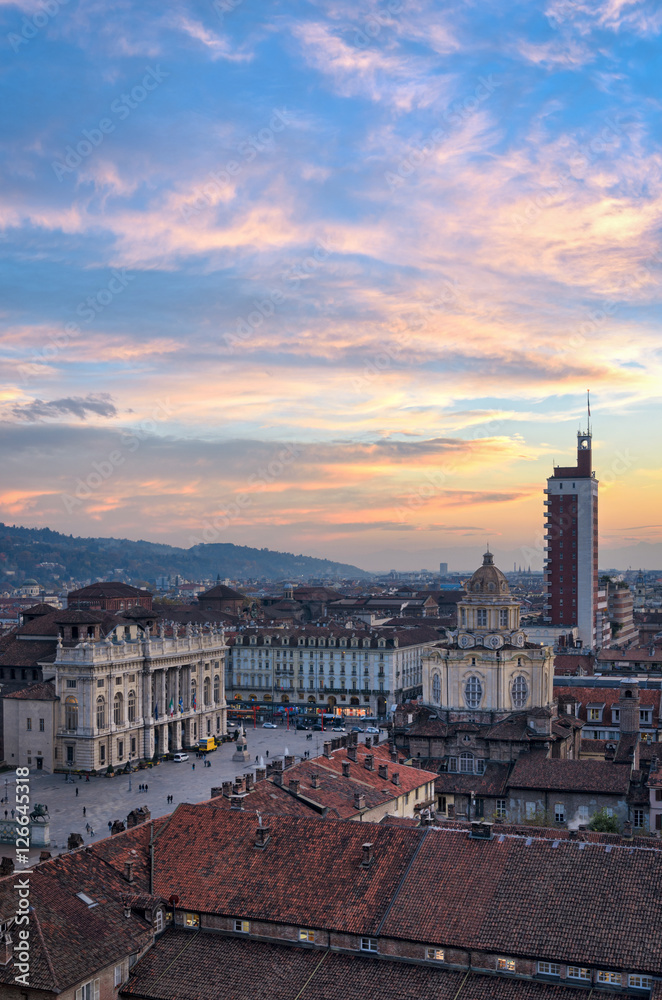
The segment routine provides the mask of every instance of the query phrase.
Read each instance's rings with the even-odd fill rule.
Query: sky
[[[555,464],[571,464],[590,389],[594,463],[600,486],[600,566],[662,567],[660,341],[662,187],[660,77],[662,10],[656,0],[544,0],[535,2],[403,0],[181,0],[177,4],[59,0],[0,0],[2,123],[0,134],[0,521],[82,535],[104,535],[171,543],[230,542],[343,560],[370,570],[476,566],[488,540],[499,564],[542,566],[543,487]]]

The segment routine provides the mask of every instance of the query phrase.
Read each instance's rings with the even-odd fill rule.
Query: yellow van
[[[209,752],[217,749],[217,745],[213,736],[208,736],[210,737],[201,738],[198,743],[198,750],[201,752]]]

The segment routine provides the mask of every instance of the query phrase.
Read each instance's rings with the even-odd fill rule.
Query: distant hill
[[[154,582],[159,576],[178,576],[193,580],[216,577],[236,579],[290,579],[294,582],[310,578],[343,579],[369,578],[371,574],[354,566],[323,559],[225,543],[199,544],[188,549],[142,541],[108,538],[84,538],[69,536],[47,529],[36,529],[0,524],[0,587],[20,585],[25,578],[34,578],[46,586],[58,586],[58,580],[75,580],[120,578],[128,582]]]

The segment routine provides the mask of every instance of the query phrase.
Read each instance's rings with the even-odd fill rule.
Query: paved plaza
[[[153,818],[168,814],[181,802],[195,803],[209,798],[212,787],[254,768],[268,759],[282,757],[286,750],[299,760],[307,751],[312,758],[322,752],[324,742],[339,734],[316,732],[307,740],[308,733],[280,727],[276,730],[263,729],[258,725],[257,729],[248,728],[246,732],[250,760],[244,763],[231,760],[237,746],[233,742],[225,743],[206,757],[212,767],[206,767],[192,752],[188,762],[177,763],[170,761],[126,775],[90,777],[89,781],[75,777],[72,785],[62,773],[50,775],[32,771],[30,776],[31,796],[31,810],[38,803],[47,805],[50,816],[51,853],[56,854],[67,849],[67,839],[70,833],[80,833],[87,844],[109,836],[109,824],[118,819],[125,822],[129,811],[141,806],[147,806]],[[0,776],[0,791],[4,796],[3,777],[7,783],[9,802],[0,807],[0,818],[5,807],[9,809],[14,805],[13,771]],[[0,854],[12,855],[12,844],[0,844]],[[167,795],[174,795],[173,805],[167,803]],[[39,850],[32,850],[31,859],[38,857]],[[87,822],[92,827],[93,835],[86,830]],[[138,790],[145,783],[148,791]]]

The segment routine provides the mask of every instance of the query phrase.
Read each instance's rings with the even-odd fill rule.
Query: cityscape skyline
[[[594,465],[600,485],[600,567],[662,566],[662,534],[657,500],[662,474],[653,441],[660,428],[659,229],[662,183],[657,148],[660,128],[650,50],[659,36],[662,16],[653,3],[510,5],[455,6],[437,2],[352,5],[290,2],[258,11],[248,2],[179,5],[176,12],[128,2],[110,22],[102,5],[57,4],[43,17],[29,0],[0,4],[8,55],[4,79],[12,96],[2,140],[5,182],[1,198],[3,277],[2,350],[0,521],[78,534],[138,538],[188,547],[198,541],[230,542],[343,560],[373,571],[438,564],[470,568],[489,540],[501,564],[542,566],[542,488],[554,465],[568,461],[590,387],[595,428]]]

